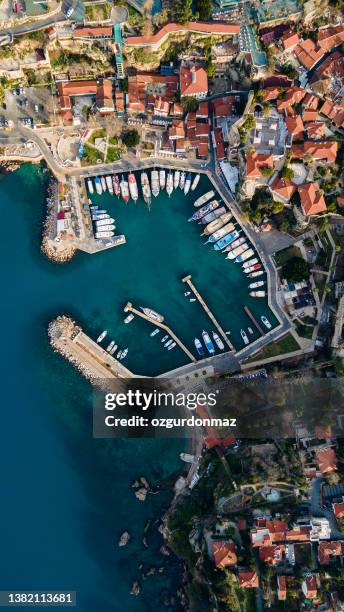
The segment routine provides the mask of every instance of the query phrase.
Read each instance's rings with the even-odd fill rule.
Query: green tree
[[[190,96],[185,96],[187,97],[183,97],[181,101],[182,107],[185,113],[190,112],[194,112],[196,111],[198,107],[198,103],[196,99]]]
[[[212,5],[211,0],[196,0],[196,9],[198,12],[199,16],[199,20],[203,21],[207,21],[210,19],[212,10]]]
[[[292,169],[287,165],[285,165],[282,170],[280,174],[281,177],[288,180],[292,180],[294,177],[294,173]]]
[[[122,138],[123,142],[128,148],[137,146],[139,144],[140,140],[140,136],[137,130],[133,129],[126,132],[125,132]]]
[[[307,280],[310,275],[310,266],[302,257],[294,256],[287,261],[284,265],[282,269],[282,275],[286,280],[294,282],[299,282],[303,280]]]

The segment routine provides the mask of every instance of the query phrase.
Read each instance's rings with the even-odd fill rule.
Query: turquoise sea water
[[[180,441],[134,440],[101,441],[92,439],[91,387],[67,362],[51,351],[46,334],[47,324],[52,317],[64,312],[71,313],[89,332],[96,333],[105,326],[115,325],[118,315],[118,298],[130,292],[122,287],[118,275],[125,258],[120,249],[93,257],[80,254],[68,265],[56,265],[45,259],[40,252],[42,221],[45,214],[45,191],[47,176],[38,168],[26,166],[13,174],[0,177],[2,287],[0,304],[2,328],[1,374],[2,380],[0,467],[1,505],[0,518],[0,590],[43,590],[77,590],[80,612],[145,611],[162,609],[159,592],[165,587],[174,593],[178,579],[176,563],[171,560],[165,574],[144,580],[139,598],[130,597],[129,592],[133,580],[140,576],[138,564],[167,566],[166,558],[158,553],[161,542],[154,524],[148,535],[149,549],[142,545],[143,528],[148,518],[157,519],[172,497],[167,485],[180,467],[179,452],[183,449]],[[148,497],[145,503],[137,501],[131,489],[132,480],[144,474],[153,484],[162,483],[162,492]],[[118,549],[117,540],[124,528],[132,532],[132,542],[124,549]],[[125,325],[117,332],[120,340],[126,342]],[[131,289],[133,299],[148,297]],[[133,263],[130,268],[139,271],[139,262]],[[141,240],[147,240],[141,227]]]

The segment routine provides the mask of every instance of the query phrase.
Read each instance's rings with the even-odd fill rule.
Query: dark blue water
[[[177,564],[172,561],[164,574],[142,581],[142,591],[137,599],[129,595],[132,580],[140,577],[138,563],[167,566],[166,559],[158,551],[161,543],[156,524],[148,534],[149,549],[142,545],[143,526],[148,518],[157,519],[172,497],[168,482],[180,466],[181,443],[172,441],[105,441],[92,439],[91,387],[68,363],[51,351],[46,334],[47,324],[52,317],[64,312],[71,313],[87,328],[94,330],[103,325],[102,310],[107,317],[113,306],[113,295],[109,295],[107,279],[102,270],[113,263],[103,255],[93,258],[81,254],[69,265],[57,265],[49,262],[40,253],[41,224],[45,213],[45,193],[47,177],[39,168],[24,166],[20,171],[0,179],[2,287],[0,304],[2,328],[1,333],[2,413],[0,453],[1,486],[0,555],[0,590],[43,590],[77,590],[78,608],[81,612],[140,611],[161,609],[160,590],[165,587],[174,591],[178,577]],[[135,499],[131,487],[132,481],[143,474],[154,484],[162,482],[162,492],[149,496],[145,504]],[[125,550],[117,547],[118,536],[125,528],[132,532],[132,541]]]

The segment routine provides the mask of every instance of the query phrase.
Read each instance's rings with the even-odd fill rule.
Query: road
[[[61,11],[52,15],[49,15],[44,18],[38,18],[31,22],[8,28],[6,28],[0,31],[0,36],[4,36],[8,35],[16,37],[43,29],[47,29],[57,23],[68,21],[66,16],[67,12],[71,7],[74,9],[73,14],[73,21],[82,21],[80,10],[78,10],[80,0],[64,0]]]
[[[326,479],[322,477],[313,480],[312,484],[310,502],[311,504],[312,516],[316,517],[320,517],[327,518],[329,522],[331,530],[331,540],[343,540],[343,534],[338,528],[334,513],[321,505],[321,490],[323,485],[327,483]]]

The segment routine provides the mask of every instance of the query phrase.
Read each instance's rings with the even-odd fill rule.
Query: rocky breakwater
[[[81,360],[73,349],[73,339],[83,330],[69,317],[64,315],[58,317],[49,324],[48,329],[48,333],[51,345],[54,351],[58,353],[70,361],[83,375],[86,378],[93,383],[95,382],[95,377],[92,372]]]
[[[43,233],[41,249],[44,254],[51,260],[58,263],[64,263],[71,260],[75,254],[76,249],[70,241],[60,239],[56,233],[56,228],[58,209],[58,184],[56,179],[52,178],[48,187],[47,200],[47,214],[43,229]]]

